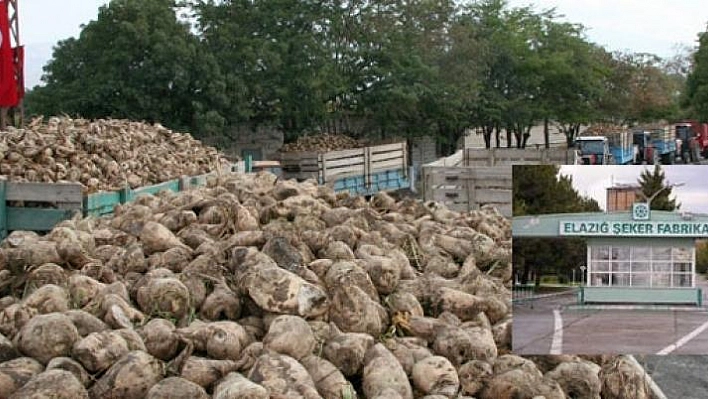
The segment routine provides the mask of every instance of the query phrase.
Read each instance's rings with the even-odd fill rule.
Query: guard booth
[[[646,203],[634,203],[631,210],[605,213],[577,213],[514,217],[512,223],[512,237],[583,237],[587,239],[587,257],[585,283],[579,294],[579,303],[628,303],[689,304],[702,305],[701,289],[696,287],[695,264],[695,239],[708,238],[708,215],[695,215],[684,213],[661,211],[651,211]]]

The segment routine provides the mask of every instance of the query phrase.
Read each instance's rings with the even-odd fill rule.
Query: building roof
[[[616,190],[620,190],[637,189],[641,189],[641,185],[634,183],[616,183],[612,186],[606,188],[609,190],[613,189]]]

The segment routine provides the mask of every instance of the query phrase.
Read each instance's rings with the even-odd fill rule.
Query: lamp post
[[[576,271],[573,267],[572,272],[572,286],[575,286],[575,271]]]
[[[669,184],[663,187],[650,196],[648,197],[643,194],[641,195],[645,197],[648,208],[650,209],[651,203],[654,198],[664,190],[682,186],[686,183],[682,182],[681,182],[679,183]]]
[[[585,275],[586,266],[584,265],[582,265],[579,267],[581,271],[581,286],[583,286],[585,285],[585,281],[587,281]]]

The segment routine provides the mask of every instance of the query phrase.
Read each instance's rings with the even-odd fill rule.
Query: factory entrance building
[[[647,203],[634,203],[629,211],[601,213],[575,213],[514,217],[512,223],[512,237],[582,237],[587,239],[587,262],[583,267],[585,274],[578,298],[581,304],[590,303],[687,303],[702,306],[702,290],[696,286],[695,263],[695,239],[708,238],[708,216],[664,211],[650,211]]]

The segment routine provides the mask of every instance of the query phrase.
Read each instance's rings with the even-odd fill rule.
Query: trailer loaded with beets
[[[576,137],[575,146],[580,163],[593,165],[598,164],[651,164],[660,163],[665,165],[674,164],[678,158],[683,163],[697,163],[703,158],[708,158],[708,123],[701,123],[691,120],[668,124],[653,124],[637,126],[631,129],[619,126],[598,124],[590,127],[583,136]]]
[[[372,195],[378,192],[394,191],[412,187],[408,167],[408,151],[406,142],[371,146],[365,146],[354,143],[349,146],[331,146],[319,142],[309,143],[305,140],[299,140],[304,141],[306,145],[287,146],[280,152],[280,161],[283,178],[300,180],[314,179],[321,185],[331,187],[336,192],[347,192],[354,195]]]
[[[633,140],[632,133],[628,131],[612,131],[605,134],[591,135],[581,136],[576,138],[576,149],[582,164],[594,165],[597,164],[614,164],[621,165],[635,163],[638,156],[638,150],[636,145]]]
[[[662,164],[673,164],[675,161],[677,148],[676,139],[673,134],[669,125],[655,125],[651,126],[642,126],[633,128],[633,140],[638,149],[638,155],[636,163],[640,164],[644,163],[651,164],[661,163]]]

